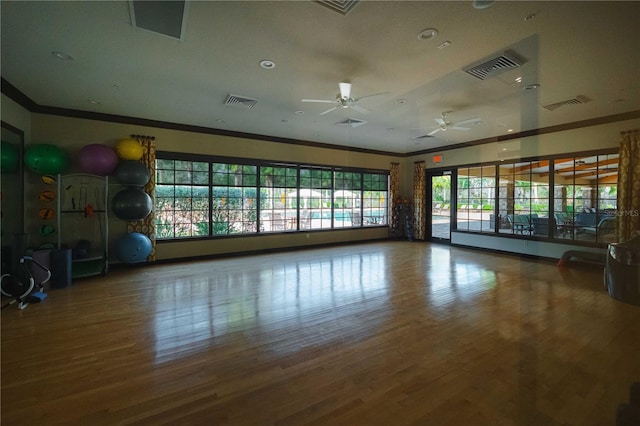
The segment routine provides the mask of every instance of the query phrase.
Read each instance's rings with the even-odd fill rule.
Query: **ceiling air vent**
[[[430,138],[434,138],[434,136],[433,135],[425,134],[423,135],[415,136],[410,139],[414,140],[418,140]]]
[[[569,105],[575,105],[587,103],[592,100],[582,95],[579,95],[574,98],[554,103],[542,106],[549,111],[553,111],[561,107]]]
[[[134,27],[150,31],[180,40],[184,39],[188,6],[187,1],[149,1],[131,0],[129,3],[131,22]]]
[[[363,125],[367,123],[367,121],[354,118],[347,118],[346,120],[336,123],[337,126],[344,127],[355,128]]]
[[[345,15],[351,11],[355,7],[359,0],[315,0],[315,2],[332,10],[342,15]]]
[[[495,76],[503,72],[520,67],[525,61],[521,60],[514,54],[510,52],[504,52],[502,55],[485,61],[480,64],[469,67],[463,70],[467,73],[479,79],[484,80]]]
[[[246,97],[238,95],[232,94],[228,94],[228,95],[224,103],[225,105],[229,105],[243,108],[247,109],[251,109],[257,104],[258,100],[256,99]]]

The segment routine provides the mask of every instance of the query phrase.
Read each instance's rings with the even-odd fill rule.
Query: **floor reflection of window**
[[[151,296],[156,307],[154,330],[155,338],[156,362],[160,363],[188,355],[210,345],[210,339],[226,338],[236,330],[247,330],[247,326],[256,326],[262,331],[275,331],[274,338],[278,339],[278,331],[293,325],[299,315],[307,315],[343,307],[357,301],[374,300],[380,303],[386,303],[388,284],[386,279],[384,256],[377,253],[347,255],[337,258],[303,261],[294,264],[273,262],[256,269],[239,266],[236,271],[213,276],[197,281],[174,282],[170,285],[158,285]],[[367,304],[353,304],[364,310]],[[357,310],[349,314],[357,315]]]

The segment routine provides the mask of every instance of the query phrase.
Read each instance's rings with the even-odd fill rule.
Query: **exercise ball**
[[[127,160],[119,163],[115,170],[115,174],[119,182],[124,185],[143,186],[147,184],[150,178],[150,173],[147,166],[137,161]]]
[[[142,157],[143,153],[143,149],[140,143],[133,139],[123,139],[118,141],[116,145],[116,151],[121,160],[133,160],[137,161]]]
[[[100,144],[91,144],[83,147],[79,153],[79,166],[83,172],[103,176],[107,176],[113,173],[118,163],[119,159],[117,154],[114,149],[108,146]]]
[[[120,219],[129,221],[142,220],[151,212],[153,207],[151,197],[142,190],[132,187],[119,191],[114,197],[111,204],[113,213]]]
[[[134,233],[129,233],[122,236],[117,239],[115,247],[115,253],[117,258],[121,261],[127,263],[135,263],[144,262],[151,253],[152,249],[152,245],[150,239],[144,234],[133,232]]]
[[[53,175],[64,172],[67,168],[69,164],[68,156],[62,149],[54,145],[48,144],[38,144],[28,147],[25,153],[24,159],[26,167],[30,170],[41,175]]]
[[[14,145],[6,141],[2,141],[0,151],[1,149],[1,160],[0,167],[1,173],[12,173],[18,170],[19,162],[19,156],[18,151]]]

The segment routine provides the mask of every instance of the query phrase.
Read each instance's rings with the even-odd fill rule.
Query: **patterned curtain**
[[[617,196],[617,242],[621,243],[626,241],[635,236],[640,229],[640,129],[630,131],[621,133],[619,156],[619,162]]]
[[[150,196],[152,201],[155,201],[155,174],[156,150],[155,137],[140,135],[131,135],[131,138],[137,140],[141,145],[143,149],[143,155],[140,160],[148,169],[150,173],[150,177],[149,181],[144,187],[144,191]],[[146,261],[152,262],[156,260],[156,243],[155,214],[153,209],[150,214],[144,219],[137,221],[127,222],[127,232],[138,232],[147,236],[151,240],[152,250]]]
[[[389,225],[391,229],[393,226],[393,213],[395,210],[397,205],[401,202],[400,191],[400,163],[390,163],[390,172],[389,195],[389,219]]]
[[[414,219],[415,223],[414,230],[414,239],[424,240],[426,232],[426,195],[425,186],[426,182],[425,165],[424,161],[414,163],[413,187],[414,213]]]

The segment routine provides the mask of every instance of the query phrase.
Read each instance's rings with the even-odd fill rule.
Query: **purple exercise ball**
[[[119,158],[115,150],[108,146],[100,144],[91,144],[83,147],[79,153],[79,163],[81,170],[87,173],[103,176],[111,175],[114,171],[119,162]]]

